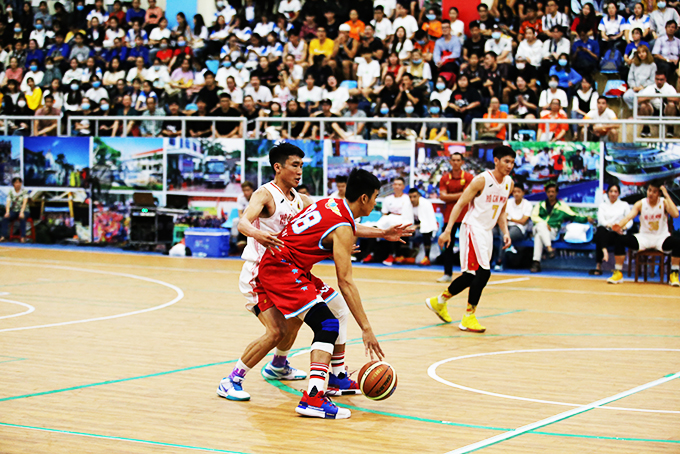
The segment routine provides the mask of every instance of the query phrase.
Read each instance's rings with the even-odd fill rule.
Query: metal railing
[[[472,142],[477,140],[477,124],[508,124],[508,129],[506,133],[506,140],[512,140],[512,124],[519,124],[525,125],[534,124],[558,124],[579,125],[579,126],[600,124],[613,125],[622,125],[622,137],[626,138],[628,125],[639,126],[652,125],[671,126],[680,124],[680,118],[676,119],[652,119],[648,120],[640,119],[613,120],[591,119],[528,119],[516,118],[494,119],[489,118],[485,119],[472,119],[471,138]],[[634,142],[680,142],[680,138],[667,139],[662,136],[659,138],[646,138],[638,137],[634,133]],[[584,142],[587,138],[584,131]],[[536,141],[540,138],[537,136]]]
[[[638,112],[639,108],[640,98],[646,99],[653,98],[674,98],[679,114],[680,112],[680,94],[667,95],[661,94],[648,94],[642,95],[638,92],[634,93],[633,106],[633,119],[652,118],[656,117],[639,116]],[[664,114],[663,103],[660,99],[662,103],[662,107],[659,111],[658,119],[659,131],[659,139],[646,138],[642,141],[651,142],[664,142],[662,141],[675,142],[680,140],[675,139],[665,139],[666,125],[671,125],[680,123],[680,118],[676,118],[671,124],[664,120]],[[637,141],[637,135],[634,136],[634,141]]]
[[[290,137],[291,129],[291,123],[296,122],[320,123],[319,130],[320,128],[319,137],[325,138],[326,123],[387,123],[387,135],[388,139],[392,139],[392,123],[416,123],[420,124],[427,123],[440,123],[451,124],[453,123],[457,125],[457,136],[454,140],[460,142],[462,141],[462,133],[463,123],[461,119],[440,117],[441,118],[408,118],[386,117],[320,117],[259,117],[254,119],[257,138],[262,134],[261,127],[262,123],[274,122],[275,123],[287,123],[288,136]]]
[[[28,124],[29,135],[34,135],[34,121],[52,121],[56,120],[57,124],[56,130],[54,134],[49,134],[60,136],[61,132],[62,116],[58,115],[41,116],[21,115],[9,115],[11,116],[2,115],[0,118],[0,122],[2,122],[2,129],[5,136],[9,136],[9,122],[18,122],[16,123],[24,122]],[[29,133],[33,130],[33,134]]]
[[[85,120],[96,123],[92,133],[87,136],[98,136],[99,126],[100,121],[114,122],[117,121],[122,122],[120,136],[127,137],[129,132],[131,122],[159,122],[170,121],[174,123],[181,122],[181,135],[177,137],[185,138],[187,135],[186,122],[211,122],[211,138],[215,138],[215,126],[216,122],[229,122],[233,123],[237,122],[241,124],[241,128],[242,134],[237,138],[243,138],[243,134],[247,129],[248,120],[244,117],[227,117],[205,116],[192,117],[182,116],[145,116],[141,115],[133,116],[83,116],[73,115],[68,117],[67,122],[67,132],[68,136],[72,136],[72,123]]]

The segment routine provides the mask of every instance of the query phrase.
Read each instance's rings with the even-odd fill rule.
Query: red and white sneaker
[[[394,256],[390,255],[382,262],[384,264],[382,265],[391,266],[394,264]]]
[[[362,263],[368,263],[372,262],[373,258],[373,254],[371,253],[369,253],[362,261]]]
[[[362,394],[358,383],[350,378],[347,373],[341,373],[337,375],[330,373],[329,376],[326,395],[333,396],[355,395]]]
[[[351,411],[345,408],[341,408],[336,405],[321,391],[314,392],[317,388],[313,388],[313,395],[310,395],[305,391],[295,411],[300,415],[325,419],[348,419],[351,415]]]

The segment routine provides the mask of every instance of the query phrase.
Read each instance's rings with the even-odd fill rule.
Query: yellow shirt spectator
[[[332,54],[334,47],[334,41],[328,38],[326,38],[322,44],[318,38],[316,38],[310,41],[309,48],[309,52],[311,56],[322,54],[330,58]]]

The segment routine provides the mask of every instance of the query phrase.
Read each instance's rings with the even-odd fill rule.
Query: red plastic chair
[[[30,229],[27,233],[26,238],[31,239],[34,243],[36,240],[35,231],[33,219],[30,217],[26,218],[26,222],[30,225]],[[16,234],[14,232],[14,224],[19,220],[14,220],[10,222],[9,229],[10,235],[9,240],[17,239],[21,239],[20,232]]]

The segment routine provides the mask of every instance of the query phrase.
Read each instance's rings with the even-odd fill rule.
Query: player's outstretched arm
[[[622,233],[625,226],[636,217],[640,213],[642,204],[642,200],[637,201],[633,207],[627,215],[618,223],[612,226],[612,230],[620,234]]]
[[[366,349],[366,353],[372,360],[375,354],[379,360],[383,360],[384,354],[373,332],[363,307],[358,290],[353,280],[352,274],[351,257],[352,250],[354,243],[354,235],[351,228],[347,226],[342,226],[333,231],[329,236],[333,243],[333,255],[335,263],[337,279],[342,294],[345,299],[350,310],[357,323],[362,331],[362,337]]]
[[[360,224],[356,224],[356,236],[362,238],[383,238],[389,241],[405,243],[401,238],[404,237],[412,236],[415,231],[415,227],[409,224],[407,225],[396,225],[386,229],[379,229],[377,228],[364,226]]]
[[[254,221],[259,218],[263,211],[273,200],[270,192],[264,188],[260,188],[253,194],[249,203],[239,221],[238,226],[238,231],[247,237],[251,237],[266,247],[282,247],[284,243],[274,235],[260,230],[253,226]]]
[[[665,206],[667,213],[671,215],[672,218],[678,218],[680,215],[678,208],[672,200],[668,193],[666,188],[662,184],[661,190],[664,195],[664,200]]]
[[[451,241],[451,234],[456,220],[464,208],[466,206],[473,200],[476,195],[484,189],[484,178],[479,176],[472,180],[471,184],[467,187],[456,203],[452,211],[447,225],[444,231],[440,236],[438,240],[438,243],[441,248],[447,247]]]

